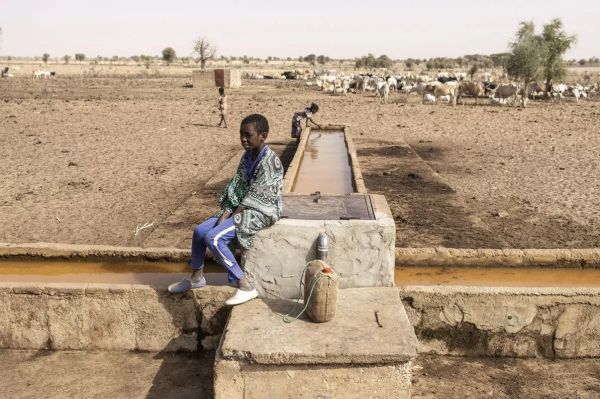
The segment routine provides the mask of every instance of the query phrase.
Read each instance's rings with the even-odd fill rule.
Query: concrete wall
[[[206,69],[204,70],[201,69],[197,70],[192,70],[192,82],[194,89],[198,89],[214,88],[216,87],[215,83],[214,72],[212,69]]]
[[[308,220],[282,219],[272,226],[259,232],[256,236],[253,247],[242,254],[242,264],[247,275],[262,296],[281,298],[299,298],[299,283],[302,272],[307,262],[314,259],[316,242],[319,233],[324,232],[329,236],[329,254],[328,262],[340,276],[340,288],[379,286],[394,286],[394,260],[395,224],[385,198],[380,195],[372,195],[371,199],[373,206],[376,220]]]
[[[466,267],[472,266],[479,267],[555,267],[600,268],[600,248],[574,249],[563,248],[555,249],[515,249],[511,248],[501,249],[489,249],[483,248],[473,249],[439,248],[396,248],[396,266],[446,266],[455,267],[459,266]]]
[[[202,89],[219,87],[230,88],[239,88],[242,84],[242,75],[241,70],[219,69],[208,69],[204,70],[192,70],[192,81],[194,88],[198,88]]]
[[[0,349],[24,349],[142,351],[214,350],[217,345],[230,311],[223,303],[234,290],[229,287],[207,287],[182,296],[173,296],[143,285],[0,283]],[[410,286],[397,289],[419,340],[419,351],[448,355],[568,358],[591,357],[600,358],[600,289],[508,288],[441,286]]]
[[[215,348],[225,325],[228,310],[222,305],[234,290],[229,287],[211,287],[181,296],[174,296],[143,285],[73,284],[21,284],[0,283],[0,348],[20,349],[150,351],[192,351]]]
[[[600,357],[600,289],[530,288],[508,288],[441,286],[411,286],[398,289],[420,344],[419,351],[448,355],[529,357],[567,358]]]

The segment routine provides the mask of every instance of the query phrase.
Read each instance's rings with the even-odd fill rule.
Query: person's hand
[[[218,218],[217,225],[218,225],[222,223],[226,220],[231,216],[231,212],[227,211],[224,211],[224,212],[219,219]]]

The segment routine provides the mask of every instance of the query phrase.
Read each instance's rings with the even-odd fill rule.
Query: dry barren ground
[[[151,354],[147,353],[18,351],[2,350],[0,354],[3,370],[0,374],[0,398],[63,398],[67,397],[90,398],[108,397],[113,398],[213,398],[213,384],[212,354]],[[430,356],[419,356],[413,364],[413,380],[412,397],[416,399],[454,398],[533,399],[591,399],[600,396],[600,365],[594,359],[566,360],[554,361],[542,359],[479,359]]]
[[[394,93],[389,104],[379,105],[373,95],[328,96],[299,82],[271,81],[246,81],[241,89],[230,91],[230,128],[217,129],[216,92],[184,87],[191,79],[183,77],[111,77],[59,76],[54,80],[36,80],[25,78],[0,80],[0,242],[53,242],[125,245],[172,245],[187,248],[192,226],[217,209],[217,195],[226,179],[213,180],[240,150],[237,133],[241,117],[254,112],[265,113],[272,125],[269,139],[280,153],[288,149],[290,116],[314,100],[323,110],[316,115],[318,122],[350,124],[368,189],[385,194],[398,224],[397,246],[575,248],[600,246],[600,157],[600,102],[592,100],[576,104],[570,101],[561,104],[535,103],[526,109],[472,104],[468,99],[465,106],[421,105],[416,96],[407,100]],[[153,224],[136,235],[136,226]]]

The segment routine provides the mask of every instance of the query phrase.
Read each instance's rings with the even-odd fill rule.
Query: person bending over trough
[[[311,117],[320,110],[316,103],[311,103],[311,105],[302,112],[298,112],[294,113],[292,121],[291,133],[291,137],[296,139],[298,143],[301,137],[302,129],[302,120],[306,120],[306,127],[308,127],[308,123],[311,122],[320,129],[320,125],[315,122]]]
[[[240,128],[240,142],[245,151],[238,166],[236,174],[226,186],[220,198],[221,212],[195,227],[192,239],[191,277],[169,286],[169,293],[182,293],[191,289],[204,287],[206,283],[203,273],[206,249],[211,251],[215,260],[227,270],[229,282],[237,284],[238,288],[233,296],[226,301],[226,305],[237,305],[257,297],[257,292],[247,279],[229,247],[230,242],[235,239],[245,250],[251,247],[256,233],[260,230],[272,225],[280,218],[282,210],[283,167],[279,158],[265,143],[269,130],[268,120],[263,116],[258,114],[252,114],[242,120]]]

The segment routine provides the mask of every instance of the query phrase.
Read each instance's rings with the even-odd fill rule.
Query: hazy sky
[[[0,47],[0,55],[37,56],[47,52],[56,57],[77,52],[85,53],[88,57],[143,54],[157,55],[167,46],[173,47],[179,56],[191,56],[192,40],[200,35],[206,36],[218,46],[218,55],[232,55],[296,57],[311,53],[327,55],[334,58],[353,58],[371,52],[377,55],[385,53],[393,58],[427,58],[437,56],[453,57],[476,53],[487,54],[505,51],[521,20],[533,20],[538,27],[555,17],[561,17],[568,33],[577,33],[578,44],[567,54],[567,58],[587,58],[600,55],[600,0],[492,0],[397,1],[373,0],[298,1],[268,0],[247,1],[217,0],[210,1],[100,0],[0,0],[0,26],[3,30]]]

